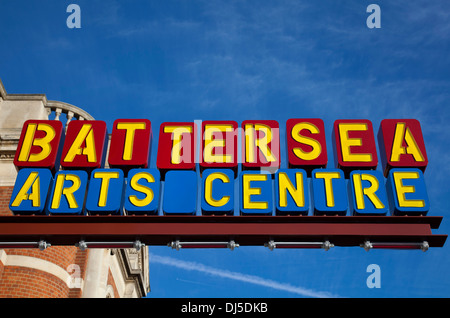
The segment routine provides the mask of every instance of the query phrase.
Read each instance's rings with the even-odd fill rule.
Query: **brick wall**
[[[5,215],[11,215],[11,211],[9,209],[9,204],[12,193],[13,187],[0,187],[0,216]]]
[[[34,248],[24,249],[4,249],[8,255],[20,255],[33,257],[42,259],[53,263],[65,269],[71,264],[75,264],[76,253],[78,249],[74,246],[53,246],[48,248],[43,251]]]
[[[4,267],[4,265],[1,259],[0,260],[0,280],[1,278],[3,273]]]
[[[69,289],[66,283],[62,281],[54,275],[41,271],[35,269],[17,266],[5,266],[2,276],[0,279],[0,298],[64,298],[68,297]]]
[[[80,268],[80,275],[83,280],[85,279],[88,256],[89,250],[81,251],[83,250],[77,249],[74,260],[73,259],[73,264],[77,264]],[[69,290],[68,298],[81,298],[82,294],[82,292],[81,288],[73,288]],[[66,247],[64,248],[68,248],[70,247]]]
[[[119,294],[114,280],[110,269],[108,272],[108,276],[107,285],[111,285],[113,287],[114,293],[114,298],[119,298]]]
[[[0,260],[0,297],[5,297],[12,298],[16,297],[25,298],[39,298],[43,297],[58,298],[64,298],[71,297],[76,298],[81,297],[81,288],[75,288],[69,289],[67,283],[51,273],[28,267],[16,266],[5,266]],[[66,270],[70,264],[75,264],[79,266],[79,274],[84,280],[88,255],[88,250],[83,251],[73,246],[52,246],[43,251],[36,249],[3,249],[7,255],[16,255],[27,256],[48,261]],[[5,215],[12,215],[8,207],[12,192],[12,187],[0,187],[0,216]]]

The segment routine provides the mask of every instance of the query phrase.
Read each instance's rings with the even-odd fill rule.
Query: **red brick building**
[[[2,248],[0,243],[0,298],[136,298],[145,296],[149,292],[148,253],[147,248],[135,249],[87,249],[83,250],[74,246],[52,246],[42,250],[38,248]],[[29,119],[51,119],[64,121],[66,125],[72,120],[93,120],[92,116],[80,108],[66,103],[47,100],[46,96],[41,94],[7,94],[2,82],[0,80],[0,216],[12,214],[8,207],[17,172],[13,164],[14,157],[23,123]]]

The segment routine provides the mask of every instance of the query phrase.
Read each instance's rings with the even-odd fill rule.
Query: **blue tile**
[[[339,169],[315,169],[312,173],[312,183],[314,203],[314,213],[317,215],[346,215],[348,208],[348,199],[346,187],[346,182],[343,171]]]
[[[9,207],[12,212],[17,215],[21,214],[25,215],[38,214],[45,214],[45,207],[50,187],[53,180],[51,171],[49,169],[33,168],[24,168],[19,170],[13,190]]]
[[[165,176],[163,200],[163,214],[190,214],[194,215],[196,213],[197,205],[197,175],[195,171],[187,171],[189,170],[177,171],[171,170],[166,173]]]
[[[427,190],[423,173],[420,169],[414,168],[396,168],[389,171],[387,182],[387,190],[392,213],[394,215],[425,215],[428,213],[430,206]]]
[[[124,208],[127,214],[157,214],[160,200],[160,172],[156,169],[131,169],[128,173],[128,180],[125,192]]]
[[[240,213],[243,215],[273,215],[273,197],[272,176],[269,174],[265,174],[255,171],[245,171],[241,172],[239,189],[240,195]]]
[[[47,207],[47,212],[50,214],[74,214],[79,215],[84,214],[84,203],[88,182],[88,176],[87,172],[80,170],[76,170],[72,171],[60,171],[56,173]]]
[[[118,169],[96,169],[92,171],[87,194],[86,205],[86,209],[88,213],[94,215],[98,214],[103,215],[107,215],[111,214],[114,215],[123,214],[122,209],[124,194],[124,175],[122,170]]]
[[[386,215],[389,210],[389,205],[384,178],[383,174],[379,171],[375,170],[355,170],[350,173],[349,182],[349,192],[351,195],[351,204],[352,202],[351,210],[353,215]]]
[[[203,214],[213,214],[217,215],[226,214],[233,214],[234,210],[234,171],[230,169],[207,169],[202,172],[202,199],[201,206]]]
[[[293,215],[307,215],[310,207],[309,199],[308,182],[306,171],[302,169],[280,169],[275,175],[275,188],[274,188],[276,199],[276,213],[280,215],[284,215],[288,214]]]

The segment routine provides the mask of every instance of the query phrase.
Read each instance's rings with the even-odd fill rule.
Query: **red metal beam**
[[[373,242],[420,242],[427,241],[430,247],[442,247],[448,235],[433,235],[431,230],[439,227],[442,217],[422,216],[284,216],[1,216],[0,221],[0,242],[20,242],[44,240],[53,245],[73,245],[81,240],[111,242],[139,240],[146,245],[165,245],[175,240],[208,242],[233,240],[240,245],[263,245],[270,240],[281,241],[321,241],[328,240],[336,246],[359,246],[366,240]]]

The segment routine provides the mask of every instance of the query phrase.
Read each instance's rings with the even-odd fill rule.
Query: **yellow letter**
[[[87,162],[96,162],[97,159],[96,152],[94,134],[91,124],[84,124],[80,130],[78,134],[70,148],[65,158],[64,157],[64,162],[72,162],[76,155],[87,155]],[[85,140],[85,148],[81,148],[81,147]]]
[[[94,178],[98,179],[102,179],[101,183],[101,187],[99,197],[98,206],[101,207],[105,207],[106,205],[110,179],[115,179],[119,178],[119,172],[95,172],[94,174]]]
[[[325,193],[326,197],[327,207],[334,207],[335,205],[333,189],[332,184],[332,179],[339,179],[341,175],[337,172],[316,172],[315,176],[317,177],[315,178],[320,178],[324,179],[325,187]]]
[[[233,125],[205,125],[204,148],[204,155],[203,157],[205,162],[212,163],[229,163],[233,161],[233,156],[229,154],[223,154],[223,149],[225,146],[225,139],[213,138],[214,133],[219,132],[233,132]],[[217,153],[213,154],[213,148],[222,148],[222,153]]]
[[[300,134],[300,133],[304,128],[314,134],[320,133],[319,129],[315,125],[311,123],[306,122],[302,122],[297,124],[292,128],[291,135],[294,140],[300,143],[308,145],[314,148],[309,152],[305,152],[299,147],[293,148],[294,154],[299,158],[305,160],[313,160],[317,158],[321,154],[322,150],[320,142],[312,138],[307,137]]]
[[[422,162],[424,161],[424,157],[421,152],[408,126],[407,128],[406,124],[402,122],[397,123],[394,138],[391,155],[391,161],[395,162],[399,162],[401,154],[409,154],[413,155],[415,161]],[[403,140],[405,140],[407,147],[403,147]]]
[[[132,158],[133,149],[134,141],[135,131],[138,130],[146,129],[146,123],[144,122],[128,122],[130,123],[123,122],[119,122],[117,125],[117,129],[125,129],[126,131],[124,147],[123,154],[123,160],[131,160]]]
[[[17,207],[21,204],[23,200],[32,200],[32,207],[36,207],[40,206],[40,180],[39,176],[37,172],[31,172],[22,187],[19,191],[16,197],[10,206]],[[29,195],[28,193],[31,187],[31,192]]]
[[[295,188],[288,177],[286,173],[278,173],[279,187],[279,201],[280,207],[287,207],[287,192],[288,190],[295,202],[298,207],[302,207],[305,205],[304,190],[303,178],[303,174],[298,172],[294,175],[296,175],[296,184],[297,188]]]
[[[227,175],[223,173],[217,172],[213,173],[212,173],[206,178],[205,183],[205,201],[210,205],[214,207],[219,207],[223,206],[228,203],[229,199],[230,201],[230,196],[223,196],[221,199],[217,200],[213,198],[212,193],[212,184],[215,179],[218,179],[225,183],[229,183],[230,181]]]
[[[251,181],[267,181],[267,174],[243,174],[243,209],[268,209],[268,202],[251,202],[251,195],[261,195],[261,188],[251,188]]]
[[[47,124],[42,123],[36,124],[30,123],[27,128],[24,138],[22,146],[18,159],[18,161],[22,161],[37,162],[41,161],[47,158],[51,152],[52,149],[50,143],[56,135],[56,133],[52,126]],[[41,152],[37,154],[30,154],[31,148],[33,146],[37,146],[41,147]],[[41,138],[34,138],[36,130],[45,131],[46,135]]]
[[[352,146],[361,146],[362,142],[361,138],[349,138],[348,131],[365,131],[369,129],[366,123],[341,123],[337,126],[339,126],[339,130],[343,160],[347,162],[372,162],[372,153],[351,153],[350,148]]]
[[[396,171],[398,172],[393,172],[393,176],[399,205],[401,207],[425,207],[425,200],[407,200],[405,194],[408,193],[415,193],[415,186],[407,186],[403,185],[403,179],[418,179],[420,175],[416,172],[402,172]]]
[[[374,205],[376,209],[383,209],[384,207],[383,203],[380,200],[375,193],[379,187],[379,182],[376,177],[370,174],[353,174],[353,180],[355,193],[356,203],[356,207],[361,210],[365,208],[364,195],[366,195]],[[369,188],[362,188],[362,180],[369,181],[371,184]]]
[[[268,162],[273,162],[277,160],[273,155],[268,145],[272,140],[272,132],[270,127],[266,125],[260,124],[252,124],[245,124],[245,140],[246,158],[246,162],[251,163],[257,162],[254,151],[255,146],[259,148],[265,157]],[[257,131],[261,131],[265,134],[263,137],[256,139],[256,135]]]
[[[75,199],[73,193],[78,190],[81,184],[80,178],[76,175],[67,173],[69,174],[59,174],[56,179],[54,193],[51,205],[51,209],[57,209],[60,207],[60,203],[62,195],[65,195],[70,209],[78,208],[78,204]],[[72,181],[72,185],[70,187],[64,188],[64,184],[65,180]]]
[[[172,133],[172,137],[173,143],[172,147],[171,162],[173,164],[179,164],[182,162],[181,157],[181,148],[182,134],[187,133],[192,133],[192,126],[164,126],[164,133]],[[187,150],[184,146],[183,162],[185,162],[191,158],[190,153],[186,154],[186,150],[191,151],[190,146]]]
[[[129,198],[130,201],[134,206],[141,207],[149,205],[152,201],[154,197],[154,194],[151,188],[141,185],[137,182],[141,179],[144,179],[149,182],[155,182],[153,175],[147,172],[138,172],[131,178],[130,183],[131,188],[134,190],[145,194],[145,197],[142,199],[138,199],[136,195],[131,195]]]

